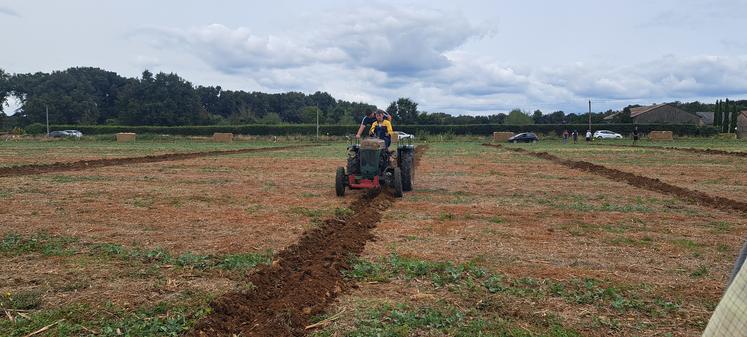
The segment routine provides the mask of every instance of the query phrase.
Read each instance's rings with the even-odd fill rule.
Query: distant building
[[[714,114],[716,114],[712,111],[707,111],[703,112],[696,112],[696,116],[697,114],[701,119],[702,124],[700,125],[713,125],[714,121]]]
[[[742,139],[747,139],[747,110],[742,110],[739,114],[737,118],[737,128],[736,132],[737,138]]]
[[[690,124],[701,125],[705,124],[700,116],[697,115],[668,104],[657,104],[655,105],[630,108],[631,116],[634,123],[641,124]],[[618,113],[605,117],[604,120],[612,121],[619,112]],[[712,123],[712,116],[711,118],[711,125]]]

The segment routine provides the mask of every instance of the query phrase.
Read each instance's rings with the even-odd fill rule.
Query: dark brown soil
[[[0,168],[0,177],[22,176],[65,171],[76,171],[102,167],[142,163],[149,163],[190,159],[208,156],[238,154],[252,152],[261,152],[285,150],[306,147],[315,145],[290,145],[292,146],[272,147],[243,149],[206,151],[202,152],[178,153],[132,157],[102,159],[86,160],[71,162],[62,162],[46,164],[31,164]]]
[[[724,210],[735,210],[747,213],[747,203],[717,196],[712,196],[702,192],[672,185],[664,182],[660,180],[622,171],[583,161],[563,159],[546,152],[537,152],[529,151],[519,148],[505,148],[508,150],[525,154],[548,160],[565,166],[606,177],[612,180],[623,182],[633,186],[675,196],[694,203]],[[486,146],[501,147],[500,145],[492,144],[485,144]]]
[[[262,267],[247,277],[253,288],[244,292],[228,293],[211,303],[212,314],[199,322],[187,336],[228,336],[232,335],[251,336],[304,336],[309,319],[324,312],[326,307],[333,302],[337,295],[352,285],[345,284],[341,271],[347,269],[352,258],[360,255],[368,241],[374,239],[371,231],[381,219],[382,214],[395,200],[390,194],[371,191],[350,203],[351,215],[324,220],[323,224],[304,233],[298,243],[290,246],[276,255],[271,265]],[[422,146],[418,148],[415,162],[418,163],[426,147]]]

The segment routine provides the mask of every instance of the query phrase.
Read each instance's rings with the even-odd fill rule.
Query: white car
[[[599,130],[595,132],[594,131],[593,138],[600,139],[622,139],[623,137],[621,134],[617,133],[607,130]]]
[[[68,136],[72,137],[81,138],[83,134],[80,131],[76,130],[64,130],[63,132],[67,133]]]
[[[400,140],[406,139],[410,139],[414,140],[415,136],[411,134],[406,133],[401,131],[395,131],[396,135],[397,133],[397,138]]]

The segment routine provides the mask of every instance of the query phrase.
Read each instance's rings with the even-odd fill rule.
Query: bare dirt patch
[[[69,171],[74,171],[111,166],[144,163],[149,163],[191,159],[209,156],[237,154],[255,152],[277,151],[310,146],[311,145],[290,145],[292,146],[227,150],[206,151],[202,152],[180,153],[176,153],[135,157],[85,160],[70,162],[61,162],[46,164],[33,164],[8,167],[0,167],[0,177],[6,177],[30,175],[47,173]]]
[[[546,152],[537,152],[529,151],[519,148],[507,148],[508,150],[526,154],[558,163],[568,167],[604,176],[617,181],[622,181],[634,186],[676,196],[685,200],[715,208],[725,210],[736,210],[747,214],[747,203],[734,200],[718,196],[712,196],[702,192],[668,184],[658,179],[646,177],[627,172],[622,171],[583,161],[567,160],[553,155]],[[499,145],[485,144],[488,146],[499,147]]]
[[[299,242],[278,253],[271,265],[260,269],[249,276],[249,282],[255,286],[251,291],[227,294],[211,304],[214,313],[196,325],[190,336],[220,336],[238,333],[245,336],[305,336],[305,326],[313,315],[319,314],[348,286],[343,282],[341,271],[349,267],[348,262],[350,258],[359,255],[372,236],[370,232],[380,220],[382,211],[386,210],[395,200],[390,194],[373,191],[360,197],[349,206],[352,214],[325,220],[321,226],[305,232]],[[420,146],[416,163],[425,148]]]
[[[373,310],[368,299],[391,304],[396,309],[400,303],[416,311],[425,308],[453,306],[469,321],[483,318],[495,321],[506,320],[529,335],[555,335],[538,328],[555,323],[589,336],[630,335],[654,336],[670,333],[675,336],[698,335],[719,297],[747,226],[740,212],[724,212],[578,170],[571,170],[561,164],[508,151],[491,151],[478,145],[436,144],[431,147],[419,169],[418,187],[386,212],[374,231],[378,239],[367,246],[361,258],[373,264],[392,255],[425,263],[472,264],[502,274],[506,284],[568,284],[592,282],[600,286],[589,293],[626,290],[619,302],[588,302],[584,294],[568,296],[537,292],[538,286],[527,291],[510,290],[484,291],[481,282],[440,285],[441,279],[429,273],[406,277],[360,282],[358,288],[340,300],[328,315],[347,309],[342,318],[317,336],[361,334],[368,321],[359,319],[359,312]],[[446,332],[425,329],[423,335],[450,335]],[[639,306],[628,309],[618,307],[629,300]],[[396,312],[382,321],[385,326],[398,317]],[[482,330],[485,335],[500,334],[500,330]],[[658,308],[659,314],[643,308]],[[457,268],[454,275],[464,277]]]
[[[707,148],[703,149],[695,148],[678,147],[660,146],[645,146],[644,148],[667,150],[679,151],[699,154],[722,155],[743,158],[747,158],[747,152],[735,151],[730,151],[715,149]],[[642,148],[641,146],[628,145],[618,144],[594,144],[597,145],[608,146],[623,147]]]

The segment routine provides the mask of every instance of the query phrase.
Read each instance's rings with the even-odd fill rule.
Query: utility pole
[[[46,118],[47,136],[48,136],[50,132],[49,123],[48,106],[49,105],[45,104]]]
[[[590,99],[588,102],[589,108],[589,112],[588,127],[589,133],[591,130],[592,118],[591,101]]]

